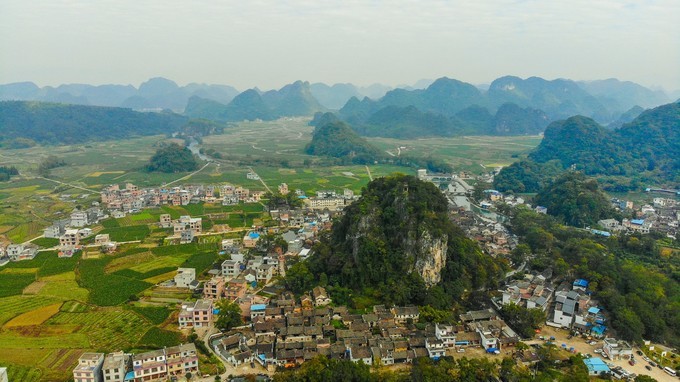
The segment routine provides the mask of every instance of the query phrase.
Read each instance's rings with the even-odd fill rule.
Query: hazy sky
[[[615,77],[672,90],[680,89],[680,0],[623,1],[607,0],[513,0],[391,1],[347,0],[343,1],[255,0],[222,1],[64,0],[0,0],[0,83],[34,80],[39,86],[66,83],[114,83],[138,85],[150,77],[162,76],[183,84],[194,82],[230,84],[242,90],[254,86],[266,89],[278,87],[298,79],[325,83],[348,82],[363,85],[377,82],[393,85],[446,76],[474,83],[487,83],[504,74],[585,80]]]

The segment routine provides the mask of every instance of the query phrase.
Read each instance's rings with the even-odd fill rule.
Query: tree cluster
[[[0,166],[0,181],[5,181],[9,180],[11,176],[18,175],[19,173],[17,169],[13,166]]]
[[[554,216],[568,225],[579,227],[595,225],[599,220],[617,217],[608,198],[599,188],[598,182],[594,179],[586,177],[582,172],[568,172],[558,177],[551,185],[540,190],[534,200],[536,204],[546,207],[549,214]]]
[[[194,171],[198,168],[198,163],[192,152],[187,147],[183,147],[175,143],[172,143],[158,149],[156,153],[152,156],[147,167],[147,171],[152,172],[159,172],[170,173]]]

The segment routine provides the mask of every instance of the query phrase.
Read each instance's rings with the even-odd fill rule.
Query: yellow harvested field
[[[166,273],[148,278],[143,280],[143,281],[154,284],[160,283],[160,282],[172,279],[177,273],[177,271],[172,271]]]
[[[38,268],[8,268],[1,271],[0,270],[0,274],[35,274],[38,270]]]
[[[24,287],[23,294],[26,295],[34,295],[39,293],[47,283],[43,281],[36,281],[28,285],[25,289]]]
[[[94,172],[88,175],[88,177],[98,177],[105,174],[123,174],[126,172],[124,171],[102,171],[100,172]]]
[[[68,281],[72,281],[76,279],[75,272],[65,272],[63,273],[62,273],[50,276],[42,277],[41,276],[40,281],[51,282]]]
[[[24,313],[14,318],[5,324],[4,327],[8,328],[24,326],[31,326],[40,325],[51,317],[58,313],[62,303],[55,304],[39,308],[35,310]]]
[[[106,273],[110,273],[127,268],[153,260],[156,257],[150,252],[143,252],[136,254],[117,258],[113,260],[106,266],[105,271]]]

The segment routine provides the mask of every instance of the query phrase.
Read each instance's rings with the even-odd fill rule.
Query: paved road
[[[271,190],[261,177],[254,171],[252,167],[248,167],[249,171],[256,175],[258,175],[258,177],[260,181],[265,188],[268,192],[273,194],[273,192]]]
[[[83,190],[88,192],[89,193],[94,193],[98,192],[96,191],[78,186],[60,181],[52,179],[39,176],[37,176],[34,178],[43,179],[52,182],[67,186],[73,188]]]
[[[370,181],[373,181],[373,179],[372,175],[368,166],[366,165],[365,167]]]
[[[180,181],[185,180],[196,174],[200,172],[212,163],[213,162],[209,162],[207,163],[199,169],[185,176],[165,184],[166,187],[172,184],[176,183]]]

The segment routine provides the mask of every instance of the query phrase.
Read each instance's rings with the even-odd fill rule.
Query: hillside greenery
[[[556,217],[561,221],[571,226],[582,227],[595,225],[599,220],[616,217],[608,197],[600,190],[596,179],[588,178],[581,172],[567,172],[560,176],[550,185],[540,190],[534,200],[536,204],[546,207],[549,214]]]
[[[381,159],[384,155],[381,151],[356,134],[348,125],[340,121],[334,121],[318,126],[314,131],[312,139],[305,149],[306,153],[312,155],[328,156],[345,160],[349,163],[366,164]]]
[[[13,166],[0,166],[0,181],[5,181],[9,180],[11,176],[14,176],[19,174],[18,170]]]
[[[35,102],[7,101],[0,103],[0,122],[3,132],[0,138],[0,147],[16,148],[29,147],[37,143],[45,145],[83,143],[81,142],[121,139],[139,136],[171,133],[187,122],[187,118],[173,113],[144,113],[122,108],[102,107]]]
[[[373,370],[362,362],[356,363],[349,360],[328,359],[324,356],[319,356],[305,362],[298,369],[281,371],[274,375],[274,382],[331,382],[335,381],[378,382],[428,382],[432,381],[445,382],[492,381],[498,380],[507,381],[534,381],[585,382],[589,380],[587,369],[580,356],[573,356],[565,360],[559,360],[558,350],[553,346],[546,346],[535,350],[540,362],[530,369],[521,365],[511,358],[494,360],[486,358],[462,358],[443,357],[436,361],[426,357],[415,359],[411,367],[403,369]]]
[[[606,129],[589,118],[578,116],[552,123],[546,130],[541,144],[525,159],[515,163],[501,171],[494,184],[501,191],[512,190],[516,192],[536,192],[547,184],[550,178],[562,169],[573,167],[589,176],[597,176],[605,190],[621,192],[638,189],[648,184],[661,184],[673,186],[680,183],[680,103],[673,103],[645,111],[632,121],[613,131]]]
[[[680,346],[680,259],[676,256],[662,256],[659,241],[663,237],[654,235],[622,234],[608,238],[593,235],[589,232],[565,226],[552,216],[537,213],[523,206],[514,208],[502,208],[504,214],[510,217],[510,229],[520,237],[520,244],[513,254],[515,261],[528,261],[528,269],[541,270],[551,266],[556,277],[565,277],[569,280],[582,277],[590,282],[589,289],[593,292],[592,297],[601,304],[609,318],[606,324],[614,331],[613,335],[627,340],[640,341],[644,338],[674,346]]]
[[[286,285],[294,291],[303,291],[323,279],[328,284],[330,292],[339,303],[357,304],[358,296],[362,295],[379,303],[403,305],[410,304],[429,305],[437,309],[449,308],[468,291],[487,286],[493,286],[502,270],[500,265],[482,254],[476,243],[466,238],[461,229],[453,224],[448,218],[447,209],[448,204],[443,194],[432,184],[420,181],[414,177],[398,174],[374,180],[363,189],[361,198],[346,208],[344,216],[333,225],[332,232],[324,237],[315,248],[315,253],[307,262],[296,265],[287,274]],[[441,269],[439,282],[428,288],[417,267],[425,262],[435,261],[430,250],[440,243],[445,262]]]
[[[198,167],[198,163],[192,152],[187,147],[183,147],[175,143],[172,143],[158,149],[155,154],[151,157],[148,165],[147,166],[147,171],[152,172],[162,172],[166,173],[187,172],[196,170]]]

